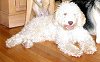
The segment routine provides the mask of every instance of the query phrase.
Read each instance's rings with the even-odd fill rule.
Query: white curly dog
[[[87,31],[83,28],[83,26],[85,23],[85,17],[84,15],[76,4],[72,2],[67,1],[65,2],[64,2],[60,5],[59,6],[56,11],[54,15],[45,16],[37,17],[33,19],[21,30],[23,31],[21,31],[17,34],[12,37],[6,41],[6,46],[10,48],[15,46],[16,45],[21,44],[26,47],[24,48],[29,48],[33,46],[33,43],[46,41],[46,40],[53,41],[57,44],[59,49],[63,52],[67,54],[72,56],[79,57],[84,53],[89,54],[93,54],[96,50],[95,42],[94,41]],[[79,45],[76,45],[77,44]]]

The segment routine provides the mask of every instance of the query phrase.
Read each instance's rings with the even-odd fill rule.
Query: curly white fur
[[[27,48],[33,47],[32,46],[34,41],[35,42],[42,42],[46,40],[53,41],[57,44],[58,44],[58,48],[63,52],[68,54],[72,56],[79,57],[83,54],[83,52],[87,53],[88,54],[93,54],[96,50],[95,42],[94,42],[92,38],[89,34],[83,27],[83,26],[85,22],[85,17],[84,15],[76,4],[72,2],[70,2],[66,1],[68,2],[63,2],[57,9],[56,13],[53,15],[38,17],[35,18],[31,21],[17,34],[12,37],[6,41],[6,46],[10,48],[15,46],[16,45],[21,44],[25,46]],[[78,43],[79,45],[79,47],[76,46],[75,43]]]

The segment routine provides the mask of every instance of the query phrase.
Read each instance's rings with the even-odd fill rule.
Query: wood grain
[[[6,39],[10,37],[18,32],[22,29],[22,27],[10,29],[5,27],[1,25],[0,26],[0,62],[100,62],[100,45],[98,44],[96,45],[98,49],[98,50],[95,54],[91,55],[87,55],[85,54],[83,55],[79,58],[72,57],[67,55],[67,54],[62,53],[57,47],[57,45],[53,42],[48,42],[50,41],[39,43],[34,44],[34,46],[32,48],[28,49],[26,49],[21,45],[16,46],[10,49],[5,46],[5,43]]]
[[[25,22],[26,12],[26,0],[0,0],[0,24],[2,24],[10,28],[19,26],[23,26]]]

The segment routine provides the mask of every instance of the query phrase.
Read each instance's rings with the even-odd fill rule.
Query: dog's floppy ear
[[[58,25],[58,23],[56,17],[56,11],[53,15],[53,19],[52,22],[54,25]]]
[[[77,19],[78,21],[77,25],[79,26],[83,26],[85,24],[86,20],[85,16],[81,10],[80,10],[77,15]]]

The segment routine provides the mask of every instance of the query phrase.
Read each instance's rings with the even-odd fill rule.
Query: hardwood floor
[[[95,54],[91,55],[83,54],[85,55],[83,55],[79,58],[77,58],[69,56],[68,55],[63,53],[58,49],[56,44],[52,42],[46,42],[33,44],[35,45],[31,48],[30,49],[26,49],[21,45],[16,46],[10,49],[5,46],[5,43],[6,39],[10,37],[20,31],[22,27],[17,28],[9,29],[1,25],[0,26],[0,62],[100,62],[100,46],[99,44],[95,45],[97,46],[98,50]]]

